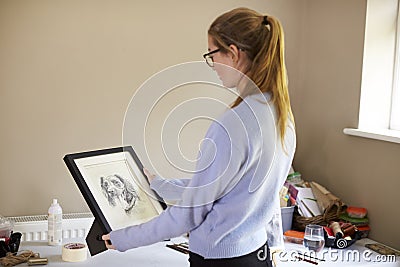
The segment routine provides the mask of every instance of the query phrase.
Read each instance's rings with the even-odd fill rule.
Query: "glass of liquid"
[[[306,226],[304,239],[303,243],[306,248],[311,251],[313,251],[317,253],[323,249],[325,243],[324,234],[324,230],[322,226],[318,225],[311,224]]]

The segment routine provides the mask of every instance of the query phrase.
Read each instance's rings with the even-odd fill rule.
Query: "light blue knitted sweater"
[[[289,171],[294,156],[296,140],[293,124],[289,123],[285,134],[283,147],[276,124],[276,114],[274,106],[268,102],[270,98],[269,94],[260,94],[247,97],[236,107],[225,112],[222,117],[212,123],[201,146],[196,172],[191,179],[164,179],[157,177],[151,182],[151,188],[164,198],[176,200],[177,204],[169,207],[158,216],[143,224],[129,227],[111,232],[111,242],[120,251],[151,244],[189,232],[189,247],[191,251],[207,258],[230,258],[247,254],[261,247],[267,240],[265,225],[272,217],[279,200],[279,192]]]

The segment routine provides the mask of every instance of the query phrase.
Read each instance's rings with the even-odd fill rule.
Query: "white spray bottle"
[[[62,241],[62,209],[57,200],[58,199],[53,199],[53,201],[51,205],[48,210],[48,245],[54,246],[61,245]]]

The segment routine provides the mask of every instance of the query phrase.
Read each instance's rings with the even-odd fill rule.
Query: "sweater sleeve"
[[[170,179],[160,178],[162,177],[156,176],[152,181],[150,185],[150,188],[156,192],[161,197],[166,200],[172,200],[176,201],[181,199],[183,191],[188,185],[191,179],[190,178]]]
[[[213,203],[225,194],[229,192],[242,176],[241,171],[244,155],[232,145],[229,135],[226,130],[215,122],[210,128],[201,146],[200,150],[201,156],[197,165],[197,171],[190,180],[182,191],[181,198],[174,206],[170,206],[158,216],[145,223],[110,232],[111,241],[118,251],[125,251],[129,249],[152,244],[163,240],[181,235],[194,229],[200,225],[205,219],[213,207]],[[171,182],[168,186],[175,186]]]

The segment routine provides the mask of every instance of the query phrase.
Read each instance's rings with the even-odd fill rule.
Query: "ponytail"
[[[239,48],[245,51],[251,63],[246,74],[257,86],[261,92],[271,92],[272,100],[277,112],[278,118],[277,124],[279,131],[281,142],[283,144],[287,124],[289,120],[295,123],[291,109],[288,88],[288,82],[284,56],[284,36],[283,29],[280,22],[275,18],[271,16],[264,16],[252,10],[245,8],[238,8],[224,14],[217,18],[210,27],[208,33],[214,40],[217,45],[223,52],[228,50],[229,44],[234,44]],[[232,108],[238,105],[242,102],[243,98],[255,92],[249,89],[234,101]]]

